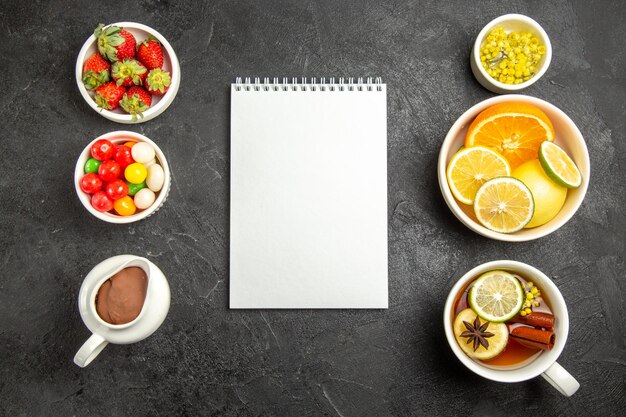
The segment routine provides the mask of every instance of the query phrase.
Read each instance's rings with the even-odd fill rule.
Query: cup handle
[[[579,388],[580,386],[579,382],[568,372],[560,365],[555,361],[541,376],[562,394],[568,397],[572,396]]]
[[[83,368],[90,364],[95,358],[106,346],[109,342],[107,341],[101,336],[97,334],[92,334],[90,338],[84,343],[76,354],[74,358],[74,363],[80,367]]]

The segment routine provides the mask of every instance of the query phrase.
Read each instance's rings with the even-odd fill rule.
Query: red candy
[[[123,145],[116,145],[114,155],[114,160],[119,164],[121,169],[123,170],[129,165],[134,162],[131,152],[131,148],[127,146]]]
[[[92,194],[102,189],[103,184],[102,180],[94,173],[87,173],[80,181],[80,187],[82,191],[88,194]]]
[[[110,199],[115,200],[119,199],[127,195],[129,190],[128,186],[125,181],[119,179],[116,180],[112,181],[107,184],[105,190],[106,190],[106,194]]]
[[[91,202],[92,207],[101,212],[105,212],[110,211],[113,207],[113,201],[107,196],[105,192],[101,191],[97,191],[92,197]]]
[[[104,160],[98,169],[98,175],[103,181],[108,182],[112,181],[119,178],[122,171],[120,164],[112,160]]]
[[[113,157],[115,152],[115,146],[108,140],[104,139],[100,139],[93,144],[91,148],[91,153],[92,157],[101,161],[104,161]]]

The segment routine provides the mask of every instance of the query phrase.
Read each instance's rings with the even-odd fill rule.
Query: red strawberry
[[[137,59],[143,63],[148,69],[162,68],[163,64],[163,54],[162,49],[160,44],[157,40],[152,37],[140,43],[137,47]]]
[[[147,69],[138,61],[134,59],[125,59],[114,63],[112,67],[112,77],[115,82],[116,80],[117,85],[121,85],[129,87],[135,85],[142,85],[148,73]]]
[[[128,113],[132,115],[132,120],[136,121],[138,116],[143,117],[143,112],[151,106],[152,100],[152,96],[143,88],[138,86],[134,86],[128,89],[120,102],[120,106]]]
[[[157,68],[149,71],[149,72],[145,80],[145,86],[148,92],[152,94],[159,95],[164,95],[168,90],[171,83],[171,77],[169,72],[161,69]]]
[[[135,37],[129,32],[122,28],[115,26],[109,26],[105,27],[101,23],[95,30],[94,34],[97,40],[98,49],[101,55],[112,62],[129,58],[134,58],[135,55],[136,41]]]
[[[116,85],[116,82],[108,82],[99,87],[96,91],[95,98],[96,104],[103,109],[113,110],[120,106],[120,102],[123,97],[126,90],[124,87]]]
[[[110,70],[111,66],[98,52],[94,52],[84,63],[83,68],[83,75],[82,80],[87,90],[92,90],[99,87],[110,80]]]

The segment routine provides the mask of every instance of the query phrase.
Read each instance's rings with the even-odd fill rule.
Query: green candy
[[[133,196],[140,190],[146,187],[146,182],[144,181],[138,184],[134,184],[127,181],[126,181],[129,190],[128,193],[129,196]]]
[[[97,173],[102,161],[98,160],[94,158],[90,158],[85,164],[84,169],[85,173]]]

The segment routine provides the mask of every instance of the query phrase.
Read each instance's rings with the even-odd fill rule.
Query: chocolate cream
[[[129,323],[138,317],[144,304],[147,288],[147,276],[143,269],[136,267],[128,267],[120,271],[104,282],[98,291],[96,298],[96,311],[101,318],[108,323],[117,325]]]

